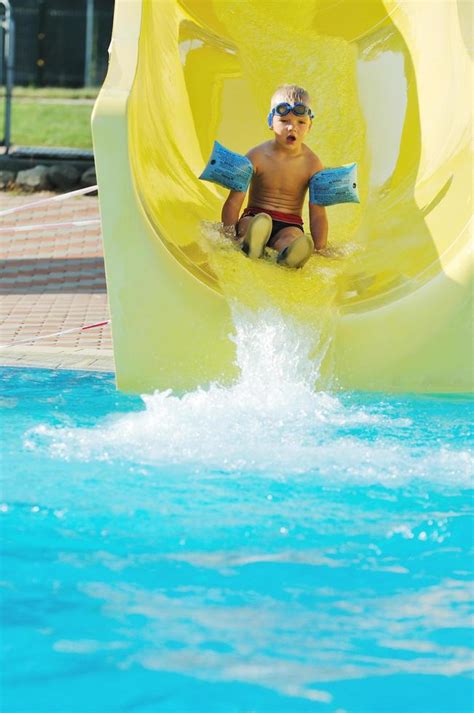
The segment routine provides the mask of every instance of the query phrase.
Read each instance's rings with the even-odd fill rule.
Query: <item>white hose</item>
[[[0,233],[12,232],[32,231],[64,227],[81,227],[100,224],[100,219],[89,219],[91,220],[73,221],[69,221],[57,223],[51,223],[15,226],[11,226],[4,228],[0,228]]]
[[[40,340],[71,333],[108,325],[112,321],[109,319],[104,321],[84,326],[72,328],[45,335],[42,335],[18,340],[8,344],[0,345],[0,349],[4,349],[15,346],[19,344],[35,342]]]
[[[49,203],[66,200],[71,197],[87,194],[98,190],[98,185],[87,187],[63,194],[43,199],[4,210],[5,211],[0,211],[0,217],[18,212],[30,208]]]

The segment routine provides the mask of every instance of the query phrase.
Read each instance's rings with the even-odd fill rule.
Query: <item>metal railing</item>
[[[15,30],[15,26],[10,1],[8,0],[0,0],[0,12],[3,8],[3,17],[0,22],[0,48],[2,51],[0,55],[0,61],[5,69],[4,73],[5,77],[5,109],[4,136],[0,144],[5,147],[6,154],[8,153],[11,145],[11,118],[12,96],[14,81]]]

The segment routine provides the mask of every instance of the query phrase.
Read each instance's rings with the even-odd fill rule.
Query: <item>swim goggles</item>
[[[271,128],[273,117],[276,115],[281,116],[279,117],[285,116],[291,112],[297,116],[303,116],[307,114],[311,119],[315,118],[310,108],[304,104],[300,102],[296,103],[292,105],[287,102],[282,102],[273,107],[271,111],[268,116],[268,124]]]

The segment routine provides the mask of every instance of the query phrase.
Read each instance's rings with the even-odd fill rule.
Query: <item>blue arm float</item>
[[[246,192],[250,183],[254,170],[252,163],[247,157],[231,151],[223,146],[215,140],[211,156],[203,172],[199,177],[200,179],[216,183],[224,187],[235,191]]]
[[[314,174],[309,181],[310,203],[324,206],[347,202],[360,203],[358,191],[357,168],[357,163],[352,163],[340,167],[324,169]]]

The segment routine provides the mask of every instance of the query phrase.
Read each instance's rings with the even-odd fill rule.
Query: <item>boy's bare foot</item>
[[[306,235],[301,235],[289,245],[279,252],[277,259],[277,263],[292,268],[302,268],[312,254],[313,250],[313,244]]]
[[[242,243],[242,251],[249,257],[255,259],[262,257],[266,245],[269,239],[273,225],[272,219],[267,213],[259,213],[250,220],[248,227]]]

